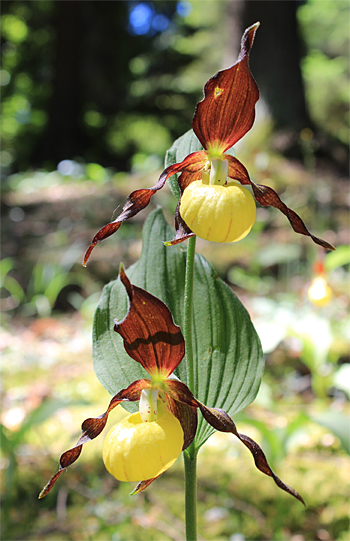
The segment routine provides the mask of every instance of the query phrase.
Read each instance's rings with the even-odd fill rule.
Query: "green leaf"
[[[236,414],[253,401],[258,391],[263,371],[263,355],[259,339],[246,310],[228,286],[219,278],[211,265],[197,253],[195,267],[193,330],[193,346],[195,362],[195,397],[207,406],[223,408],[230,416]],[[161,299],[171,310],[175,322],[182,327],[186,253],[181,246],[164,247],[163,241],[173,236],[173,231],[166,223],[162,212],[159,208],[147,218],[143,231],[143,245],[140,260],[126,271],[131,282]],[[127,312],[128,304],[124,287],[118,279],[106,285],[95,314],[93,330],[93,355],[95,372],[103,385],[113,395],[137,379],[149,377],[143,368],[126,354],[121,337],[113,331],[114,319],[122,320]],[[201,446],[215,430],[200,417],[196,438],[196,447]],[[177,376],[186,384],[186,363],[185,358],[176,371]],[[126,409],[133,412],[138,408],[136,404],[126,404]]]
[[[296,244],[284,244],[275,242],[266,246],[263,251],[257,253],[256,258],[257,262],[264,267],[270,267],[274,265],[287,263],[295,260],[300,258],[302,250],[300,245]]]
[[[349,417],[342,412],[332,411],[326,411],[319,415],[315,416],[311,416],[311,419],[317,423],[327,428],[332,431],[334,435],[338,437],[345,451],[350,455],[350,428]]]
[[[175,141],[170,149],[166,152],[165,163],[165,168],[173,164],[182,162],[185,157],[191,153],[201,150],[204,150],[202,146],[192,129],[191,129]],[[181,195],[179,186],[177,180],[180,174],[176,174],[171,177],[168,180],[169,185],[174,196],[179,200]]]
[[[326,255],[324,263],[325,271],[330,272],[342,266],[346,265],[350,263],[350,247],[347,245],[340,245],[342,246],[337,246],[335,251],[330,253]]]

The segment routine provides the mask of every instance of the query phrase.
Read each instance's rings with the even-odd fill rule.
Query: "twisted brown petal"
[[[166,392],[168,400],[169,397],[176,401],[187,405],[193,408],[199,408],[199,403],[193,395],[187,386],[179,380],[173,379],[168,379],[166,383],[167,387]]]
[[[244,185],[251,185],[255,199],[261,206],[271,206],[280,210],[288,219],[294,231],[300,234],[308,236],[317,244],[328,250],[336,250],[333,246],[327,242],[315,236],[309,232],[301,218],[291,209],[286,206],[281,200],[277,193],[271,188],[264,185],[256,184],[250,180],[248,173],[246,175],[237,176],[237,164],[238,160],[229,155],[225,154],[225,159],[229,160],[229,177],[240,181]],[[242,167],[245,167],[241,164]]]
[[[137,190],[133,192],[129,196],[121,214],[113,221],[101,228],[94,237],[91,244],[85,254],[83,264],[85,267],[90,257],[92,251],[97,244],[109,237],[116,232],[124,221],[131,218],[147,207],[152,196],[163,187],[167,179],[171,176],[181,171],[198,172],[203,168],[207,158],[205,151],[198,151],[187,156],[181,163],[171,165],[163,171],[156,185],[151,188]]]
[[[181,216],[179,211],[181,202],[181,198],[180,197],[175,213],[175,226],[176,234],[175,238],[170,241],[163,242],[165,246],[175,245],[180,243],[195,235],[190,229],[184,221]],[[201,170],[197,172],[187,171],[183,171],[178,179],[178,183],[182,194],[187,187],[193,182],[202,178],[202,172]],[[204,168],[205,163],[204,161],[203,166]]]
[[[297,491],[285,484],[271,469],[263,452],[259,445],[253,440],[247,436],[238,432],[234,423],[226,412],[218,408],[211,408],[204,405],[195,398],[186,385],[179,381],[175,380],[167,380],[167,393],[175,400],[192,407],[198,407],[206,421],[215,429],[222,432],[229,432],[235,435],[250,451],[253,456],[256,467],[262,472],[271,477],[272,477],[277,486],[296,498],[305,505],[304,501]]]
[[[238,61],[230,68],[219,72],[207,81],[204,88],[204,99],[197,104],[194,115],[192,125],[194,132],[205,149],[212,147],[216,148],[224,152],[230,148],[246,134],[252,127],[255,116],[255,105],[259,98],[259,91],[249,69],[249,54],[259,23],[256,23],[244,31],[241,43],[241,50]]]
[[[59,463],[59,469],[55,475],[50,480],[40,493],[39,500],[48,494],[62,473],[79,458],[83,445],[95,438],[102,432],[107,422],[110,411],[123,401],[135,401],[139,400],[142,389],[148,388],[150,384],[149,380],[139,380],[134,382],[127,388],[122,390],[112,398],[105,413],[96,418],[89,418],[84,421],[82,425],[83,433],[75,446],[61,455]]]
[[[265,474],[272,477],[277,486],[297,499],[305,505],[305,503],[303,499],[297,491],[283,482],[271,469],[263,452],[259,445],[249,437],[238,432],[234,423],[227,413],[218,408],[209,408],[197,401],[198,406],[207,422],[217,430],[223,432],[229,432],[235,435],[249,450],[253,456],[256,467]]]
[[[177,206],[175,213],[175,226],[176,234],[175,238],[170,241],[163,242],[165,246],[175,245],[180,243],[195,235],[190,229],[184,221],[181,216],[179,211],[181,200],[181,198]]]

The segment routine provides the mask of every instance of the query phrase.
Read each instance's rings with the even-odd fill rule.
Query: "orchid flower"
[[[206,406],[196,399],[187,386],[172,374],[183,359],[185,352],[185,343],[180,328],[174,324],[171,313],[164,303],[146,291],[131,284],[121,264],[120,278],[126,290],[129,300],[129,308],[126,317],[121,321],[115,320],[114,330],[123,338],[125,350],[132,359],[141,364],[151,377],[135,381],[112,398],[105,413],[96,418],[86,419],[82,425],[83,433],[75,446],[61,455],[59,469],[44,488],[38,498],[42,498],[49,492],[61,474],[78,459],[84,444],[97,437],[105,427],[110,412],[123,401],[139,402],[139,412],[129,416],[113,427],[108,434],[104,445],[103,458],[108,471],[118,479],[124,481],[140,481],[132,494],[141,492],[153,482],[160,474],[171,466],[183,450],[187,449],[194,439],[197,428],[197,409],[199,409],[207,422],[217,430],[234,434],[252,453],[256,466],[260,471],[273,478],[277,486],[295,497],[303,503],[302,497],[292,488],[281,481],[269,466],[265,456],[258,444],[249,437],[238,432],[234,423],[226,412],[218,408]]]
[[[313,267],[314,272],[314,276],[308,288],[307,293],[308,298],[311,303],[318,307],[324,307],[329,304],[333,297],[333,292],[328,282],[325,274],[325,270],[322,261],[316,261]]]
[[[282,202],[277,193],[268,186],[256,184],[251,180],[245,166],[236,158],[226,153],[235,144],[251,129],[255,116],[255,105],[259,98],[259,91],[249,68],[249,55],[259,23],[255,24],[245,30],[242,38],[240,55],[236,63],[230,68],[220,71],[208,80],[204,88],[204,98],[197,105],[193,116],[192,127],[204,150],[191,153],[181,162],[171,165],[164,170],[155,186],[134,191],[129,196],[121,214],[113,221],[103,227],[94,237],[82,263],[86,265],[93,249],[98,243],[116,232],[124,221],[134,216],[148,205],[152,196],[163,187],[168,178],[181,172],[178,180],[181,196],[175,215],[176,237],[166,245],[177,244],[196,234],[208,240],[215,240],[219,242],[231,242],[239,240],[247,234],[255,221],[255,207],[253,198],[248,190],[242,186],[250,186],[256,201],[262,206],[272,206],[280,210],[288,219],[295,232],[311,237],[315,243],[329,250],[334,250],[333,246],[310,233],[299,216]]]

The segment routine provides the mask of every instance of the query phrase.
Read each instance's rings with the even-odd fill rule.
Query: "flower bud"
[[[139,412],[128,416],[111,428],[106,437],[103,449],[103,460],[107,470],[118,480],[136,482],[157,477],[171,466],[181,454],[184,439],[181,425],[177,418],[171,414],[167,407],[159,401],[158,406],[158,417],[156,421],[150,422],[143,422]]]
[[[202,181],[195,181],[186,188],[181,198],[180,211],[180,215],[190,229],[198,236],[206,240],[218,242],[235,242],[244,238],[250,231],[255,222],[256,216],[256,207],[254,199],[249,190],[241,186],[238,182],[230,181],[228,185],[223,186],[219,185],[207,185],[202,183]]]

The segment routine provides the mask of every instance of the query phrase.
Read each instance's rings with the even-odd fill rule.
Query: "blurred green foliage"
[[[224,41],[219,48],[213,47],[219,33],[215,27],[223,12],[224,4],[209,0],[204,11],[198,2],[112,2],[104,5],[97,2],[83,3],[24,1],[4,1],[1,20],[3,64],[0,81],[3,89],[2,148],[0,159],[4,172],[15,169],[24,170],[34,163],[47,164],[53,169],[61,159],[76,158],[116,166],[120,169],[154,170],[160,167],[166,150],[174,139],[188,129],[195,105],[202,93],[203,81],[215,71],[222,55]],[[72,29],[70,19],[78,21],[79,26]],[[61,57],[63,44],[67,48],[66,57]],[[70,63],[73,48],[75,61]]]
[[[340,0],[308,0],[298,9],[298,17],[303,38],[307,46],[307,52],[302,63],[302,70],[306,86],[306,96],[312,118],[319,127],[344,143],[349,144],[350,117],[349,108],[349,79],[350,74],[349,53],[350,48],[349,35],[349,25],[350,7],[348,1]]]
[[[0,263],[0,305],[3,313],[16,311],[23,317],[37,316],[46,317],[50,316],[55,308],[62,309],[62,299],[67,301],[63,304],[67,310],[67,302],[76,310],[86,311],[90,303],[97,304],[99,296],[99,284],[94,280],[78,266],[73,270],[67,270],[67,266],[53,262],[36,263],[32,270],[26,290],[24,291],[18,280],[9,274],[15,265],[12,258],[4,258]],[[65,295],[61,293],[67,288]],[[61,294],[61,302],[57,301]]]
[[[2,91],[2,144],[0,164],[5,174],[17,169],[24,170],[35,164],[55,168],[58,162],[67,158],[115,166],[120,170],[153,171],[161,166],[165,151],[175,139],[189,129],[195,104],[202,96],[203,82],[220,68],[227,50],[232,44],[230,32],[223,32],[223,21],[230,18],[227,3],[207,0],[203,10],[199,1],[187,2],[112,2],[104,5],[98,2],[82,3],[27,1],[4,1],[1,19],[3,61],[0,76]],[[299,7],[298,16],[301,32],[307,47],[302,66],[310,111],[316,124],[325,132],[347,144],[349,129],[348,95],[349,91],[349,43],[348,30],[349,6],[347,1],[309,0]],[[75,50],[74,60],[61,56],[63,43],[68,50]],[[75,20],[80,26],[72,28]]]
[[[4,2],[1,19],[2,63],[1,77],[2,95],[2,123],[1,132],[2,136],[1,165],[5,171],[14,162],[19,165],[28,161],[22,161],[22,152],[24,157],[30,155],[34,151],[35,142],[47,123],[48,114],[47,109],[47,101],[52,92],[50,62],[52,55],[53,41],[50,26],[46,20],[52,9],[52,4],[48,2],[33,2],[32,4],[23,2]]]

